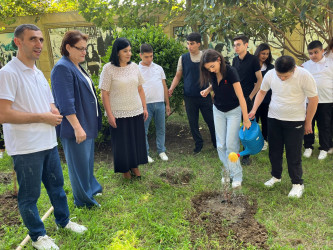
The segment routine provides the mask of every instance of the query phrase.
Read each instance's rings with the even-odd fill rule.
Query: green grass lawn
[[[169,162],[163,162],[157,159],[154,164],[141,166],[143,180],[131,182],[124,180],[120,174],[114,174],[112,165],[105,162],[96,162],[96,176],[104,188],[103,195],[96,198],[102,207],[90,210],[75,208],[66,164],[62,163],[65,180],[65,190],[68,196],[68,201],[73,221],[81,223],[87,226],[89,230],[85,235],[79,235],[56,229],[53,214],[44,222],[49,236],[56,239],[56,244],[63,249],[207,249],[207,245],[215,249],[226,248],[205,236],[204,228],[194,229],[203,232],[195,242],[191,241],[191,225],[186,218],[192,212],[191,199],[202,192],[221,190],[220,162],[216,152],[210,144],[206,143],[201,154],[194,156],[168,148]],[[263,182],[270,178],[270,166],[267,150],[252,157],[253,161],[252,165],[243,168],[244,178],[242,192],[249,197],[250,201],[256,200],[258,205],[256,219],[268,229],[269,236],[267,244],[271,249],[333,249],[333,155],[322,161],[317,161],[318,148],[310,159],[303,159],[303,164],[305,192],[302,198],[298,200],[287,198],[291,185],[284,160],[285,169],[282,179],[282,183],[271,189],[264,188]],[[21,224],[13,226],[1,225],[5,233],[0,240],[0,249],[12,249],[17,247],[27,234],[27,230],[23,225],[21,219]],[[188,184],[178,184],[174,185],[167,182],[159,175],[169,168],[187,168],[191,170],[193,176]],[[41,197],[38,202],[41,217],[51,206],[43,186]],[[0,163],[0,172],[12,173],[12,165],[10,157],[6,156]],[[1,184],[0,195],[13,190],[13,183]],[[30,241],[25,249],[32,249]],[[243,248],[240,244],[236,244],[233,248]],[[180,122],[178,117],[173,121],[167,123]]]

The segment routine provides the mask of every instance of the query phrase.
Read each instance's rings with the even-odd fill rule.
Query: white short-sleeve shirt
[[[147,104],[152,103],[160,102],[164,102],[164,88],[162,80],[165,80],[166,78],[164,71],[162,67],[152,62],[149,66],[145,66],[141,64],[141,61],[139,64],[139,69],[145,81],[146,82],[142,85],[145,93],[146,101]]]
[[[316,82],[318,91],[319,103],[333,103],[333,60],[329,58],[324,57],[318,62],[314,62],[310,60],[304,63],[303,64],[302,66],[311,73],[314,78]]]
[[[0,71],[0,99],[8,100],[13,102],[12,107],[15,110],[30,113],[41,113],[50,112],[51,109],[50,104],[55,102],[54,101],[48,81],[45,78],[43,74],[36,66],[32,69],[23,64],[18,58],[14,57],[11,61],[4,66]],[[5,123],[3,126],[4,138],[7,151],[9,155],[28,154],[50,149],[57,145],[55,127],[45,123],[15,124]]]
[[[304,121],[306,114],[306,97],[313,97],[317,96],[317,90],[315,81],[311,74],[306,70],[300,67],[296,67],[294,74],[287,80],[283,81],[277,76],[275,68],[267,72],[262,83],[261,88],[264,91],[272,90],[272,96],[271,101],[269,107],[268,117],[273,118],[280,120],[287,121]]]

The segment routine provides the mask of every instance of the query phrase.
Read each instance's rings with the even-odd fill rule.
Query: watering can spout
[[[238,154],[241,156],[249,155],[253,152],[251,151],[250,151],[247,147],[246,149]]]

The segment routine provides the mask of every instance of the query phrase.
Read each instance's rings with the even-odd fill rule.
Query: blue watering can
[[[264,139],[261,132],[259,125],[254,118],[251,122],[251,127],[248,129],[243,130],[243,125],[241,128],[239,132],[239,137],[242,143],[245,148],[245,150],[239,153],[239,156],[250,155],[254,155],[260,152],[261,151],[264,144]]]

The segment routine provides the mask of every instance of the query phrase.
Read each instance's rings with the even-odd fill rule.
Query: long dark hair
[[[207,70],[204,66],[207,63],[219,61],[218,60],[219,57],[221,62],[220,68],[220,71],[223,77],[227,76],[226,75],[226,64],[224,59],[222,55],[218,51],[211,49],[209,49],[204,51],[200,61],[200,86],[203,87],[208,85],[211,80],[211,75],[212,73]]]
[[[267,43],[261,43],[257,48],[254,54],[259,60],[259,58],[260,52],[264,50],[269,50],[269,55],[267,59],[266,59],[264,63],[267,65],[271,64],[272,62],[272,58],[273,60],[270,47]]]
[[[110,56],[109,61],[114,65],[118,67],[120,67],[119,57],[118,55],[119,51],[123,49],[129,47],[127,46],[131,46],[131,44],[129,40],[123,37],[119,38],[117,38],[113,44],[112,51],[111,55]],[[129,64],[132,62],[130,61],[127,63]]]

